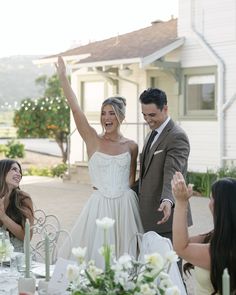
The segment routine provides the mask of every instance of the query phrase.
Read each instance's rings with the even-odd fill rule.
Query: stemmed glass
[[[0,273],[3,273],[4,272],[3,267],[3,262],[5,258],[6,254],[6,250],[5,235],[3,231],[1,229],[0,234]]]
[[[9,259],[9,261],[11,260],[11,256],[13,251],[14,250],[12,245],[11,244],[9,236],[9,232],[8,231],[0,230],[0,261],[1,269],[0,271],[1,273],[4,272],[3,263],[5,260]]]

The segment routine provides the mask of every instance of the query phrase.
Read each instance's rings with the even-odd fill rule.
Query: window
[[[183,74],[183,101],[182,116],[190,118],[195,118],[199,117],[200,118],[206,117],[212,118],[216,116],[216,76],[214,71],[204,73],[203,69],[201,74],[201,69],[195,71],[191,68],[191,72],[185,71],[186,73]]]
[[[187,104],[187,108],[189,111],[200,110],[214,110],[215,106],[215,77],[212,75],[207,75],[203,76],[193,76],[187,77],[186,90]]]

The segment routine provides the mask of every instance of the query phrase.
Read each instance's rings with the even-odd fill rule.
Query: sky
[[[82,45],[92,41],[102,40],[110,37],[134,31],[151,25],[151,22],[159,19],[165,21],[170,19],[172,15],[178,18],[178,0],[77,0],[1,0],[0,5],[0,57],[4,57],[14,55],[47,55],[59,53],[73,47]]]

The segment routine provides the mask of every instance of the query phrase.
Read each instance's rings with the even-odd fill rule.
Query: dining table
[[[0,295],[19,295],[18,288],[18,281],[20,277],[24,277],[25,275],[24,269],[17,265],[17,255],[22,255],[22,253],[20,253],[14,252],[14,253],[11,258],[11,260],[3,261],[2,266],[0,269]],[[36,284],[36,291],[33,295],[46,295],[46,291],[44,290],[38,290],[38,284],[40,280],[44,280],[45,278],[45,264],[41,262],[33,261],[31,263],[30,272],[30,276],[34,278],[35,278]],[[50,277],[52,274],[54,269],[54,265],[50,265]],[[30,295],[32,294],[28,294],[24,293],[24,295]]]

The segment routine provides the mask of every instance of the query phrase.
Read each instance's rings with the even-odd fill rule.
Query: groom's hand
[[[162,224],[168,221],[169,218],[171,214],[171,210],[172,206],[171,202],[167,200],[165,200],[160,204],[160,208],[159,206],[158,211],[159,211],[163,212],[164,216],[163,217],[160,221],[157,222],[157,224]]]

